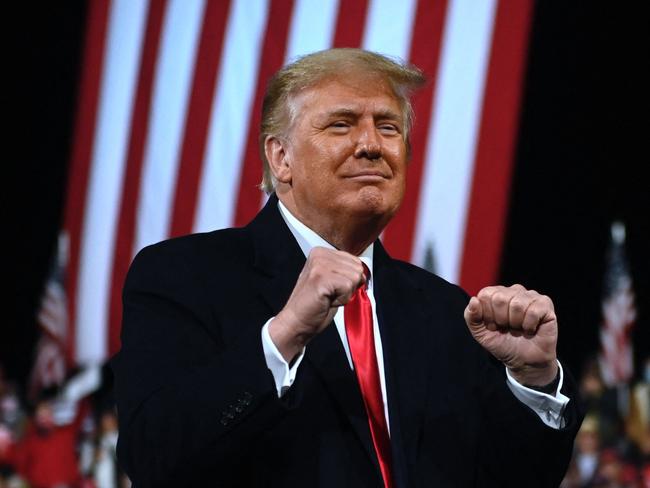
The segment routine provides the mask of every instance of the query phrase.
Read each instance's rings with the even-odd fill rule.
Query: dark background
[[[553,297],[561,325],[559,353],[563,362],[578,376],[586,360],[598,350],[601,292],[611,220],[622,219],[627,225],[627,247],[637,299],[638,319],[633,335],[638,361],[650,354],[650,260],[646,254],[650,246],[650,187],[641,166],[649,161],[642,133],[646,113],[645,92],[650,85],[641,70],[649,58],[647,17],[623,2],[537,1],[532,30],[506,240],[501,269],[501,281],[506,284],[521,282]],[[0,330],[0,361],[9,377],[22,382],[29,372],[37,332],[35,315],[61,223],[85,23],[85,2],[66,1],[27,5],[5,12],[5,77],[10,87],[2,93],[5,120],[10,127],[4,153],[9,175],[5,185],[2,209],[6,209],[4,239],[9,245],[5,255],[9,296],[5,295],[7,314]]]

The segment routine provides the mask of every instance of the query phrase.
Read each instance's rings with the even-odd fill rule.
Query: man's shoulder
[[[247,260],[252,253],[252,244],[248,231],[244,228],[229,228],[203,233],[195,233],[163,240],[145,247],[140,250],[133,260],[131,268],[142,268],[164,270],[170,273],[175,273],[187,271],[196,271],[218,267],[222,268],[230,264],[239,264],[243,260]]]
[[[192,253],[201,255],[203,253],[213,253],[218,249],[241,249],[241,246],[246,244],[250,239],[246,228],[227,228],[208,232],[194,233],[162,240],[147,246],[142,249],[139,254],[167,255],[171,256]]]

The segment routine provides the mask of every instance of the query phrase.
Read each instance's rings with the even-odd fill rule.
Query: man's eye
[[[399,129],[395,125],[389,124],[384,124],[379,126],[379,130],[385,133],[398,133]]]
[[[349,124],[346,122],[342,121],[338,121],[331,124],[331,127],[338,128],[345,128],[349,127]]]

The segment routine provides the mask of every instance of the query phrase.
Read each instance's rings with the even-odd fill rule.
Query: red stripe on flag
[[[75,136],[68,173],[64,227],[69,237],[69,262],[66,274],[66,286],[68,297],[68,309],[70,329],[68,332],[66,357],[69,364],[75,364],[75,327],[78,277],[81,242],[81,231],[84,217],[91,158],[97,117],[97,109],[105,51],[106,35],[110,0],[98,0],[90,3],[87,19],[79,94],[74,132]]]
[[[150,0],[148,17],[140,63],[136,95],[131,118],[131,127],[122,192],[118,224],[113,258],[108,329],[108,352],[110,357],[116,353],[120,346],[121,303],[121,290],[131,260],[135,233],[136,210],[140,187],[144,148],[149,126],[152,89],[160,42],[163,21],[167,4],[166,0]]]
[[[190,100],[184,128],[183,144],[181,149],[177,181],[170,230],[171,237],[186,234],[192,232],[197,201],[199,184],[202,174],[204,156],[218,70],[221,61],[223,40],[231,2],[225,1],[208,1],[205,9],[198,52],[196,57],[194,75]]]
[[[480,128],[470,202],[468,212],[460,277],[460,284],[470,293],[474,293],[497,279],[502,246],[514,153],[514,149],[519,117],[519,108],[533,4],[530,0],[500,0],[497,10]]]
[[[342,47],[359,47],[362,41],[362,37],[365,29],[368,7],[368,0],[357,0],[355,1],[346,1],[344,6],[343,1],[339,1],[337,17],[337,23],[333,43],[333,47],[339,48]]]
[[[262,103],[268,81],[275,72],[282,67],[286,51],[290,21],[294,2],[290,0],[272,0],[269,10],[262,51],[263,55],[260,61],[255,97],[249,120],[247,140],[241,172],[234,222],[235,226],[241,226],[247,224],[256,214],[260,208],[261,195],[259,187],[262,177],[262,166],[259,150],[259,137]]]
[[[409,60],[423,70],[427,78],[427,85],[413,96],[413,105],[416,121],[411,134],[411,158],[407,171],[407,189],[400,209],[384,232],[383,242],[393,257],[407,261],[411,259],[419,204],[425,155],[433,109],[433,103],[436,86],[443,31],[447,8],[447,1],[430,2],[426,0],[419,0],[417,10]]]

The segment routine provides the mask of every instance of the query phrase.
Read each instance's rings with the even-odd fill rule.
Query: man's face
[[[405,188],[406,150],[404,135],[404,122],[399,102],[386,82],[375,77],[363,76],[349,76],[344,79],[327,79],[297,95],[293,101],[294,119],[288,135],[287,157],[291,168],[291,194],[300,218],[311,227],[315,221],[341,222],[352,219],[360,223],[373,219],[385,226],[401,204]]]

